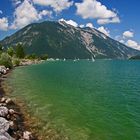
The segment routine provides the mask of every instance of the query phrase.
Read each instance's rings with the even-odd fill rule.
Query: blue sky
[[[31,23],[35,22],[39,22],[47,20],[63,20],[69,24],[76,26],[84,27],[88,26],[92,28],[96,28],[107,35],[123,43],[128,45],[130,47],[140,50],[140,7],[139,9],[140,4],[140,0],[0,0],[0,40],[7,36],[12,34],[23,27]]]

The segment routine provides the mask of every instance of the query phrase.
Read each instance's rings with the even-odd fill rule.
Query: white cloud
[[[70,25],[75,26],[73,27],[78,27],[78,25],[75,21],[71,20],[60,19],[59,21],[63,21]]]
[[[42,10],[39,14],[40,18],[43,18],[41,17],[46,16],[51,17],[52,15],[52,11],[44,10]]]
[[[102,26],[98,28],[98,30],[108,36],[110,36],[110,31],[106,28],[105,28]]]
[[[92,23],[88,23],[87,22],[86,27],[93,28],[94,28],[93,24]]]
[[[103,19],[99,19],[98,18],[97,23],[101,25],[102,24],[103,26],[103,24],[116,23],[120,23],[120,21],[119,17],[112,17],[114,18]]]
[[[126,45],[130,47],[135,49],[140,50],[140,43],[139,45],[136,41],[130,40],[129,39],[126,43]]]
[[[123,38],[132,38],[134,35],[135,34],[131,31],[125,31],[123,34]]]
[[[2,10],[0,10],[0,14],[3,14]]]
[[[48,6],[52,7],[55,12],[60,12],[65,9],[67,9],[71,6],[73,5],[73,1],[70,2],[69,0],[33,0],[34,4],[35,4],[43,6]]]
[[[8,19],[5,17],[1,18],[0,19],[0,30],[6,31],[7,29],[8,31]]]
[[[119,17],[118,19],[117,13],[114,12],[114,11],[107,9],[107,7],[96,0],[83,0],[83,2],[81,3],[77,3],[75,4],[77,8],[77,15],[79,15],[83,17],[85,19],[90,18],[105,19],[109,19],[111,20],[105,22],[107,23],[107,22],[111,23],[115,23],[117,21],[118,23]],[[101,22],[100,20],[99,22]]]
[[[33,2],[27,1],[29,0],[25,0],[15,9],[14,16],[14,21],[12,25],[11,24],[10,29],[18,29],[23,27],[31,23],[39,20],[43,18],[41,17],[51,14],[49,11],[44,10],[39,13],[35,8],[32,3]]]

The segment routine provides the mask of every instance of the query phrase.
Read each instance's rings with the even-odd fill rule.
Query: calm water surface
[[[75,62],[71,61],[67,61],[47,62],[42,64],[16,68],[12,73],[7,82],[11,84],[14,90],[11,96],[14,97],[19,97],[25,100],[29,106],[29,108],[33,114],[39,117],[41,121],[45,121],[49,118],[58,128],[65,129],[66,134],[70,136],[71,140],[140,140],[140,61],[98,60],[94,62],[84,60]]]

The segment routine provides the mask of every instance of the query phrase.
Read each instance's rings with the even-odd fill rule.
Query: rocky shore
[[[31,115],[29,111],[28,113],[28,107],[22,100],[18,99],[13,99],[9,98],[9,93],[11,93],[11,86],[10,89],[5,84],[5,80],[10,73],[11,70],[3,66],[0,66],[0,140],[68,140],[70,139],[66,136],[65,135],[64,131],[62,131],[59,129],[55,128],[55,126],[48,121],[41,121],[40,118]],[[21,64],[18,66],[23,66],[41,63],[45,61],[33,61],[23,60]],[[41,127],[44,125],[45,123],[45,127]]]
[[[22,59],[20,63],[20,66],[25,66],[35,64],[39,64],[45,61],[43,60],[39,60],[35,59],[35,60],[26,59]]]
[[[26,129],[25,123],[24,116],[20,110],[20,107],[16,104],[9,98],[5,95],[4,91],[1,86],[1,82],[5,77],[6,79],[6,75],[9,71],[9,69],[7,69],[3,66],[0,66],[0,140],[37,140],[37,137],[33,136],[33,134],[27,130]]]

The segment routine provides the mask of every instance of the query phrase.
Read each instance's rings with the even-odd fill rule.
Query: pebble
[[[6,98],[4,97],[2,97],[1,101],[3,104],[6,100]]]
[[[28,140],[30,140],[31,134],[31,132],[27,131],[26,130],[23,134],[23,139]]]
[[[9,114],[13,115],[15,111],[13,109],[9,109]]]
[[[5,100],[5,103],[8,104],[12,103],[12,100],[9,98]]]
[[[0,106],[6,106],[8,104],[4,103],[0,103]]]

